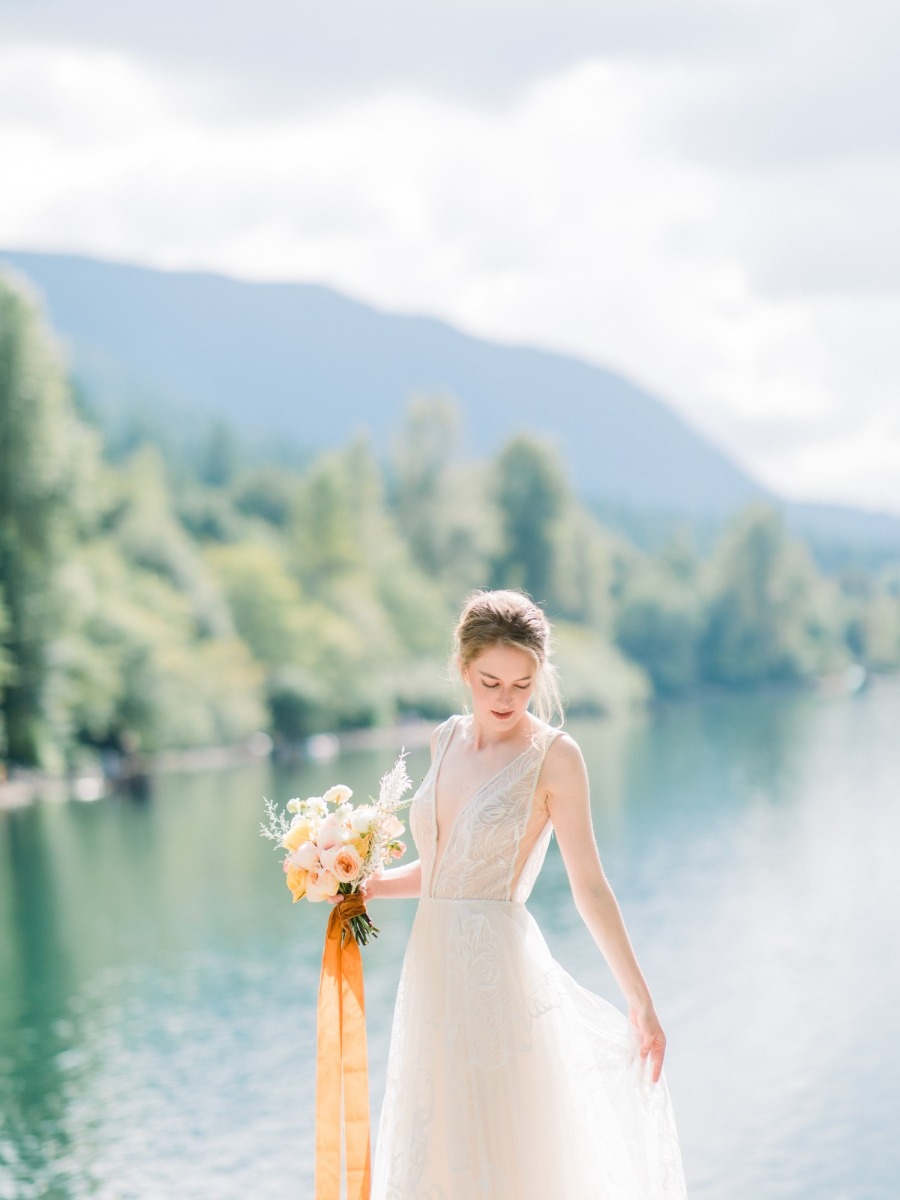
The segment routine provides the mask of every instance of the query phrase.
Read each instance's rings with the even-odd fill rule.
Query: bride
[[[386,1087],[375,1156],[372,1200],[675,1200],[686,1195],[679,1148],[664,1076],[665,1036],[599,857],[591,822],[588,781],[579,746],[550,721],[561,712],[549,648],[550,626],[542,610],[525,595],[511,591],[481,591],[468,599],[456,630],[456,663],[470,696],[470,714],[449,718],[432,736],[432,764],[412,803],[409,820],[421,858],[370,879],[366,898],[418,897],[419,903],[407,950],[394,1015]],[[554,961],[525,903],[542,864],[552,831],[558,840],[576,906],[621,988],[630,1017],[582,987]]]

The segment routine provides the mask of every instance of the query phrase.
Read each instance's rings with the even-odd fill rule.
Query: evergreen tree
[[[231,483],[237,472],[239,463],[239,452],[238,441],[233,429],[225,420],[217,419],[211,425],[202,454],[200,474],[202,481],[213,487],[224,487]]]
[[[76,418],[70,399],[60,355],[34,297],[24,284],[10,276],[0,277],[0,584],[4,591],[9,625],[6,644],[16,672],[3,689],[1,703],[9,758],[27,764],[37,764],[50,756],[52,715],[48,687],[52,670],[52,646],[67,618],[59,576],[89,506],[83,483],[93,452],[92,437]]]
[[[404,424],[393,443],[391,499],[398,529],[416,563],[429,577],[439,582],[454,605],[463,593],[488,581],[489,564],[496,553],[497,529],[495,507],[486,484],[486,469],[480,464],[463,464],[457,460],[460,438],[460,412],[453,399],[443,397],[421,397],[411,401]]]
[[[500,516],[502,548],[495,567],[495,581],[499,586],[521,588],[539,602],[553,607],[559,602],[555,585],[556,556],[555,545],[567,498],[567,491],[563,469],[554,451],[543,442],[527,435],[519,435],[507,444],[499,456],[496,465],[496,499]]]

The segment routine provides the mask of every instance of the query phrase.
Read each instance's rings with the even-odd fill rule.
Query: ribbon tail
[[[365,1009],[362,960],[358,945],[348,931],[346,946],[342,946],[342,924],[336,906],[331,913],[327,927],[319,990],[317,1020],[316,1141],[315,1200],[340,1200],[342,1135],[342,1094],[343,1098],[343,1129],[346,1154],[347,1200],[369,1200],[371,1183],[370,1127]]]
[[[317,1014],[316,1128],[315,1149],[315,1200],[340,1200],[341,1152],[341,1007],[342,1003],[341,956],[341,927],[336,911],[332,911],[327,926],[320,979]]]
[[[369,1200],[371,1181],[370,1120],[363,970],[360,948],[351,936],[343,948],[342,1001],[343,1074],[345,1139],[347,1162],[347,1200]]]

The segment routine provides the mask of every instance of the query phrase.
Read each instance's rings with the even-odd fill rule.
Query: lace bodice
[[[547,727],[533,743],[474,792],[458,815],[447,834],[436,872],[435,863],[438,836],[435,800],[436,782],[444,753],[462,716],[452,717],[441,727],[432,763],[412,802],[410,812],[410,826],[418,848],[422,871],[422,896],[445,899],[509,900],[526,901],[543,863],[552,830],[549,819],[535,829],[535,822],[530,820],[536,787],[546,752],[559,731]]]

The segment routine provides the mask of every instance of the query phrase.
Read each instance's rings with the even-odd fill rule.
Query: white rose
[[[374,817],[374,811],[369,807],[359,807],[352,812],[349,817],[350,827],[354,835],[358,836],[367,834],[370,831]]]

